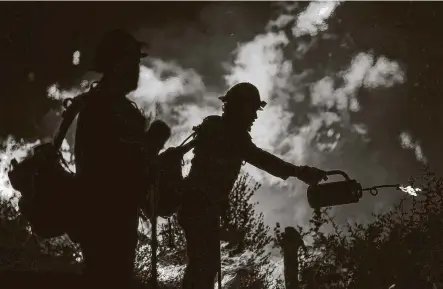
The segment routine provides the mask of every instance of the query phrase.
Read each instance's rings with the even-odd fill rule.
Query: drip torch
[[[403,188],[400,184],[390,185],[381,185],[363,189],[360,183],[350,178],[345,172],[338,170],[327,171],[327,176],[336,175],[342,175],[345,180],[308,186],[307,197],[310,207],[314,209],[332,206],[356,203],[361,199],[363,192],[367,191],[374,196],[378,194],[378,188],[395,188],[416,196],[415,192],[420,191],[420,189],[409,188]]]

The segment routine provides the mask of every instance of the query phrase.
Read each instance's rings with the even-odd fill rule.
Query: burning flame
[[[413,188],[412,186],[408,186],[404,187],[403,186],[399,186],[399,189],[404,192],[410,194],[408,195],[417,196],[417,192],[419,192],[423,190],[419,188]]]
[[[41,142],[38,140],[34,142],[26,142],[22,140],[17,140],[10,136],[1,143],[0,152],[0,199],[4,199],[8,200],[14,196],[15,191],[10,184],[8,174],[10,167],[10,163],[12,159],[16,159],[19,163],[31,153],[33,148]]]

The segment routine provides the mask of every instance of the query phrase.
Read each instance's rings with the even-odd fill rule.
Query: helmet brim
[[[255,109],[259,110],[263,110],[263,109],[267,104],[268,103],[264,101],[260,101],[260,103],[259,103],[257,108]],[[217,98],[219,99],[224,103],[226,103],[226,95],[224,95]]]

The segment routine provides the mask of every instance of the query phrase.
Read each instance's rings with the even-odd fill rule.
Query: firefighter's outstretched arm
[[[285,180],[289,177],[296,177],[302,181],[310,185],[316,184],[326,177],[326,172],[322,170],[316,168],[305,166],[297,166],[287,162],[268,152],[258,147],[251,142],[245,149],[244,153],[245,157],[245,161],[251,164],[256,167],[265,171],[272,175],[280,178]]]
[[[285,161],[270,153],[258,147],[253,144],[249,144],[245,149],[245,161],[258,168],[265,171],[274,176],[286,180],[288,177],[295,176],[298,167]]]

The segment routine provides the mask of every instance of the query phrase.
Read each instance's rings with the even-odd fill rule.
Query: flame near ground
[[[399,186],[399,189],[404,192],[412,196],[418,196],[417,192],[421,192],[423,190],[420,188],[415,188],[409,185],[410,186],[402,187],[404,186]]]

